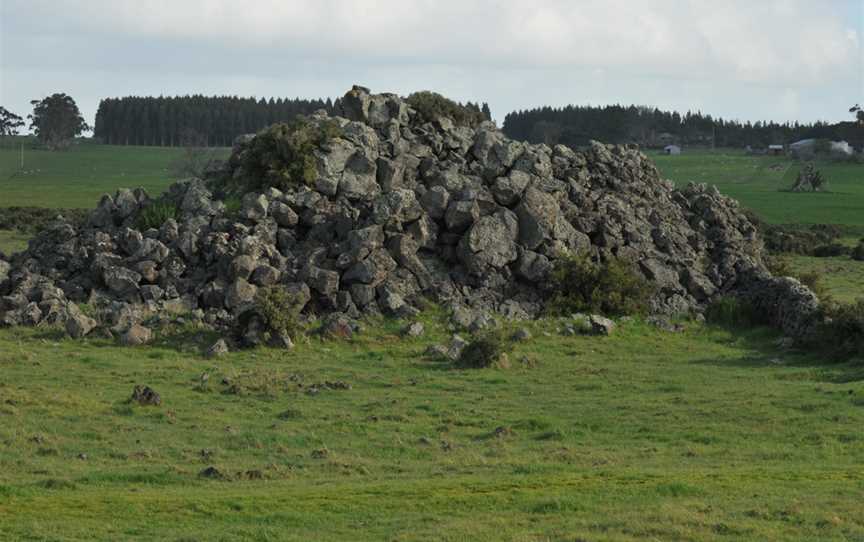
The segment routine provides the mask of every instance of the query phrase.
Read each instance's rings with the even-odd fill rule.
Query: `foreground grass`
[[[25,148],[24,170],[19,167],[19,149],[9,144],[0,147],[0,206],[30,206],[56,208],[94,208],[103,192],[112,194],[120,187],[143,187],[152,195],[158,195],[175,180],[169,170],[170,164],[183,155],[183,149],[171,148],[99,145],[85,141],[72,146],[69,150],[55,152]]]
[[[443,326],[431,314],[426,320],[431,333],[421,339],[400,339],[398,322],[379,322],[351,343],[311,340],[290,352],[262,349],[208,361],[169,340],[148,348],[120,349],[102,340],[66,341],[45,330],[0,330],[0,538],[28,540],[154,539],[165,540],[601,540],[668,539],[864,540],[864,472],[860,467],[864,454],[864,372],[851,366],[820,366],[820,360],[775,351],[772,334],[759,330],[743,335],[692,326],[683,334],[666,334],[629,322],[612,338],[559,337],[551,323],[534,325],[535,339],[517,348],[510,369],[457,371],[420,355],[428,343],[445,338]],[[164,397],[162,407],[143,407],[126,403],[134,384],[152,385]],[[203,479],[198,473],[213,464],[227,479]],[[315,383],[345,381],[352,389],[325,389]]]
[[[739,150],[723,149],[715,152],[703,150],[686,151],[678,156],[669,156],[656,153],[650,153],[664,176],[683,186],[692,181],[716,185],[721,192],[740,201],[742,205],[753,210],[767,222],[781,224],[807,224],[820,223],[864,227],[864,165],[830,161],[818,162],[817,166],[829,182],[829,193],[796,193],[784,191],[793,185],[799,171],[800,164],[784,156],[750,156]]]

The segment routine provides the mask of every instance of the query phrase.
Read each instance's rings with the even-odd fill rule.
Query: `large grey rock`
[[[518,219],[514,213],[506,209],[501,209],[493,215],[480,218],[469,230],[460,242],[460,259],[470,270],[476,273],[481,273],[491,268],[501,268],[516,260],[518,256],[516,241],[518,237],[519,230]]]
[[[560,208],[553,197],[533,187],[529,187],[515,210],[519,220],[520,243],[527,248],[532,250],[537,248],[547,240],[552,239]]]
[[[77,305],[70,303],[66,308],[66,332],[74,339],[80,339],[87,336],[98,324],[94,319],[81,312]]]
[[[241,215],[246,219],[256,221],[264,219],[267,215],[269,207],[269,202],[266,196],[262,194],[248,193],[242,197]]]
[[[397,268],[397,264],[386,250],[382,249],[377,249],[370,253],[370,255],[362,261],[349,268],[342,277],[342,281],[346,284],[351,284],[357,282],[369,285],[376,285],[383,281],[387,276],[391,272]]]
[[[439,220],[443,218],[448,207],[450,199],[450,193],[442,186],[433,186],[420,197],[420,202],[425,210],[432,219]]]
[[[286,204],[280,201],[274,201],[270,203],[269,211],[269,215],[273,217],[277,224],[281,227],[291,228],[297,225],[299,218],[297,214]]]
[[[226,289],[224,304],[230,310],[236,309],[251,304],[254,300],[257,292],[257,288],[242,278],[238,278]]]
[[[448,206],[445,216],[445,223],[449,231],[459,233],[463,232],[471,226],[480,216],[480,211],[476,201],[452,201]]]
[[[105,284],[114,295],[121,299],[134,299],[138,292],[138,286],[141,280],[141,275],[125,267],[113,266],[108,268],[103,272],[102,277]]]

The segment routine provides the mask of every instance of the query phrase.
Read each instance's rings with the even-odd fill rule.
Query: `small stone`
[[[286,333],[275,333],[270,339],[268,344],[272,347],[277,348],[285,349],[289,350],[294,348],[294,343],[290,336]]]
[[[229,348],[226,341],[224,339],[220,339],[208,348],[205,354],[206,358],[211,358],[220,357],[225,355],[229,353]]]
[[[162,404],[161,396],[154,390],[148,386],[136,385],[133,390],[131,401],[139,404],[143,406],[158,406]]]
[[[202,478],[215,479],[224,479],[226,478],[224,474],[214,466],[210,466],[206,468],[199,472],[198,476]]]
[[[610,335],[616,330],[616,324],[610,319],[597,315],[591,315],[589,319],[591,326],[592,334],[597,335]]]
[[[521,328],[514,332],[512,336],[514,341],[520,342],[524,342],[530,340],[532,336],[531,332],[526,328]]]
[[[410,337],[417,337],[422,336],[425,330],[425,326],[420,322],[413,322],[405,329],[404,334]]]

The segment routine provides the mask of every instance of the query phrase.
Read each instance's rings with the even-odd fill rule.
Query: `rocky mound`
[[[548,296],[548,275],[562,252],[589,253],[598,260],[614,257],[632,261],[657,288],[650,305],[654,313],[671,314],[700,311],[717,295],[730,293],[753,297],[775,323],[790,333],[801,333],[818,308],[816,296],[792,280],[772,278],[761,263],[762,245],[756,230],[734,202],[702,184],[676,189],[637,148],[593,143],[587,151],[510,141],[489,122],[469,128],[442,116],[431,122],[394,94],[373,95],[357,86],[340,101],[341,116],[313,115],[307,123],[337,128],[334,135],[315,148],[312,176],[305,183],[244,194],[239,210],[213,197],[213,185],[194,178],[176,183],[155,203],[142,189],[118,191],[114,197],[106,195],[80,228],[58,219],[7,264],[0,263],[0,323],[7,325],[62,323],[82,336],[97,324],[117,330],[128,329],[148,314],[193,313],[213,326],[233,327],[254,303],[258,288],[284,284],[299,300],[305,313],[411,315],[424,297],[461,309],[480,324],[493,312],[515,319],[539,315]],[[240,179],[261,173],[248,167],[256,139],[245,138],[237,144],[222,178]],[[174,214],[157,228],[139,229],[142,213],[158,203]],[[72,303],[87,303],[98,323],[83,315]]]

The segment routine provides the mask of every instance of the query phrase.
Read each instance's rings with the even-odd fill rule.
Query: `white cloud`
[[[845,113],[844,103],[864,90],[860,0],[466,0],[146,0],[0,0],[0,100],[10,99],[25,111],[27,100],[54,88],[82,88],[89,101],[120,94],[210,92],[316,96],[341,94],[353,81],[400,93],[427,87],[451,94],[457,99],[488,100],[498,116],[512,109],[546,104],[623,102],[706,111],[741,118],[785,115],[794,111],[810,120]]]
[[[697,78],[719,77],[733,80],[772,82],[850,76],[861,49],[839,10],[831,10],[831,3],[796,0],[757,2],[738,0],[588,0],[504,1],[478,0],[258,0],[249,3],[232,0],[64,0],[10,1],[25,13],[44,12],[49,7],[55,18],[95,33],[156,39],[203,40],[225,47],[314,56],[342,55],[357,61],[401,60],[422,63],[490,63],[498,65],[630,68],[651,72]]]

